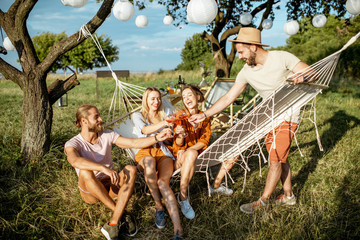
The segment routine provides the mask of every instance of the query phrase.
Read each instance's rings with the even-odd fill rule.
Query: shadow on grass
[[[335,112],[333,116],[326,121],[322,123],[324,125],[330,123],[330,126],[328,130],[324,131],[320,137],[325,153],[331,151],[335,146],[348,131],[360,124],[360,120],[354,116],[348,115],[345,111],[342,110]],[[321,159],[324,153],[320,151],[317,145],[317,140],[304,144],[299,147],[310,146],[314,146],[311,155],[312,159],[306,164],[302,167],[296,176],[294,176],[292,180],[294,188],[294,192],[300,197],[301,192],[310,174],[314,172],[317,166],[319,159]]]
[[[359,199],[360,193],[360,178],[359,174],[360,168],[358,163],[358,159],[354,156],[352,166],[354,167],[348,171],[336,193],[335,198],[340,200],[337,211],[329,223],[329,229],[327,229],[327,239],[358,239],[360,235],[360,203]]]

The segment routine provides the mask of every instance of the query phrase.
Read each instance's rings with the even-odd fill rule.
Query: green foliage
[[[231,77],[236,77],[237,75],[245,64],[245,61],[241,60],[240,60],[237,58],[235,58],[235,59],[232,66],[230,74]]]
[[[80,71],[92,69],[95,67],[101,67],[106,66],[106,62],[104,58],[101,54],[99,50],[92,39],[90,37],[76,47],[62,55],[58,60],[52,67],[52,73],[59,69],[64,69],[68,66],[75,68],[77,72]],[[52,46],[57,42],[67,38],[67,36],[65,33],[57,34],[47,32],[33,38],[34,46],[41,62],[47,55]],[[118,47],[112,45],[112,40],[104,35],[97,37],[100,44],[109,63],[115,62],[118,58]]]
[[[310,65],[340,49],[350,38],[360,31],[360,16],[355,17],[350,20],[340,19],[332,15],[328,16],[326,25],[321,28],[317,28],[311,25],[311,19],[308,18],[304,19],[300,22],[301,30],[298,34],[291,36],[287,39],[287,45],[282,47],[276,48],[278,49],[288,51],[296,55],[303,61]],[[342,53],[338,66],[337,73],[341,75],[345,74],[349,77],[356,78],[360,78],[360,71],[356,71],[360,68],[359,54],[360,50],[360,43],[359,40]]]
[[[51,32],[45,32],[47,33],[42,33],[41,35],[33,37],[33,43],[38,57],[41,62],[45,59],[49,52],[52,47],[55,43],[67,38],[67,35],[63,32],[59,34],[49,33]],[[62,69],[63,67],[61,58],[59,58],[53,65],[51,69],[52,73],[59,69]]]
[[[207,67],[211,64],[212,60],[211,48],[210,47],[209,43],[201,38],[201,34],[199,33],[195,34],[185,42],[184,48],[181,53],[181,55],[182,63],[177,66],[177,69],[182,70],[194,70],[199,69],[199,61],[202,61]]]

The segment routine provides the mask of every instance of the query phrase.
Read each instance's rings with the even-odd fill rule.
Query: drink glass
[[[188,118],[189,116],[190,118],[190,114],[185,111],[187,110],[181,109],[179,110],[177,110],[176,115],[177,113],[178,120],[175,122],[177,126],[181,126],[181,120],[184,120]],[[186,137],[188,136],[188,134],[186,131],[183,136]]]

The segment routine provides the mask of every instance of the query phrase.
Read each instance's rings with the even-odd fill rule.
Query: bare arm
[[[186,150],[190,149],[197,150],[197,151],[203,149],[205,146],[205,144],[201,142],[197,142],[196,144],[186,149]]]
[[[119,180],[120,180],[118,173],[114,170],[107,167],[101,164],[92,161],[86,158],[80,156],[79,152],[73,147],[70,146],[65,148],[65,154],[66,152],[68,162],[74,167],[83,170],[98,171],[102,172],[111,178],[111,180],[112,184],[117,185],[119,184]]]
[[[235,101],[238,96],[245,90],[246,86],[246,84],[235,82],[231,89],[223,96],[212,106],[203,113],[194,115],[189,118],[189,122],[195,123],[199,123],[205,120],[206,117],[209,117],[215,114],[220,112],[230,105],[231,103]]]
[[[168,139],[171,134],[171,130],[167,128],[165,129],[164,129],[159,133],[154,136],[147,137],[141,138],[128,138],[119,136],[114,144],[118,146],[118,147],[125,148],[135,148],[140,149],[148,147],[158,142],[159,141],[163,141],[167,139]]]
[[[295,86],[297,84],[303,83],[304,81],[304,77],[305,76],[301,75],[304,71],[308,70],[308,68],[309,66],[305,63],[301,61],[297,64],[296,64],[293,70],[293,73],[297,73],[302,76],[296,77],[296,76],[293,78]],[[314,80],[313,78],[312,80]]]
[[[80,156],[80,155],[77,150],[73,147],[69,146],[71,147],[66,147],[65,150],[67,157],[68,162],[74,167],[79,169],[86,170],[101,171],[102,173],[105,167],[106,169],[106,167],[98,163],[92,161],[86,158]]]
[[[144,126],[141,130],[142,133],[146,135],[148,135],[155,132],[164,127],[166,127],[170,125],[170,124],[165,121],[161,121],[161,122],[155,124],[147,125],[149,126]]]

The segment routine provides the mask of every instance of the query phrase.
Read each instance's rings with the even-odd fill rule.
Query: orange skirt
[[[143,158],[147,156],[151,156],[155,158],[156,162],[159,162],[164,159],[169,157],[165,155],[162,151],[160,147],[156,148],[152,147],[148,148],[146,148],[139,150],[135,156],[135,162],[138,164]]]

